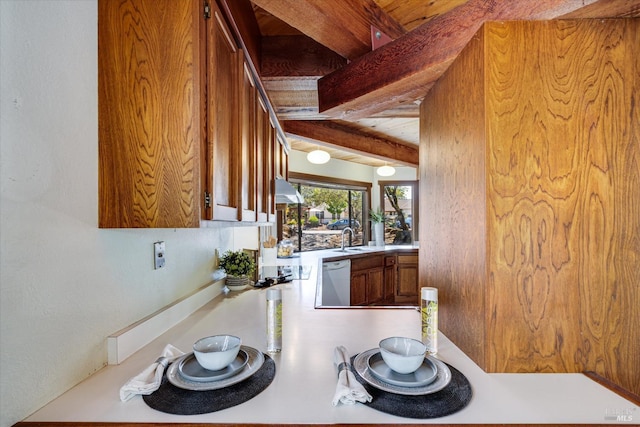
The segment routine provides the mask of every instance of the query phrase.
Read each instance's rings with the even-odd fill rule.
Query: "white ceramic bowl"
[[[222,369],[231,364],[238,355],[241,345],[241,340],[239,337],[230,335],[217,335],[199,339],[193,346],[194,354],[198,362],[203,368],[214,371]]]
[[[390,337],[380,341],[379,346],[382,357],[385,363],[394,371],[401,374],[407,374],[415,372],[422,365],[426,351],[426,347],[421,341],[414,339],[402,337]]]

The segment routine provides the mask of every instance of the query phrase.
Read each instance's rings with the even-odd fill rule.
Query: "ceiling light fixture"
[[[312,151],[307,154],[307,160],[312,163],[315,164],[322,164],[327,163],[330,159],[330,155],[328,152],[318,149]]]
[[[385,165],[378,168],[376,173],[380,176],[386,177],[391,176],[395,174],[395,168],[386,164]]]

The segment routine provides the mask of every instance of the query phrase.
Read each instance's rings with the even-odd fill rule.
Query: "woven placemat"
[[[144,402],[152,408],[162,412],[179,415],[194,415],[214,412],[241,404],[256,396],[268,387],[274,379],[276,371],[275,363],[271,357],[265,354],[265,361],[255,374],[245,380],[238,383],[218,390],[198,391],[187,390],[177,387],[170,383],[165,375],[158,390],[151,394],[143,396]]]
[[[398,416],[409,418],[424,419],[441,417],[452,414],[461,410],[470,402],[473,395],[471,385],[466,377],[457,369],[448,364],[452,377],[450,383],[440,391],[426,395],[416,396],[401,395],[384,391],[372,386],[354,370],[356,378],[372,396],[372,401],[366,405],[379,411]],[[352,358],[352,365],[355,358]]]

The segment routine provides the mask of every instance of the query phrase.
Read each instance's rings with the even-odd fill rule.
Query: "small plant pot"
[[[237,291],[242,290],[247,288],[249,284],[249,280],[248,276],[227,276],[225,281],[225,285],[232,291]]]

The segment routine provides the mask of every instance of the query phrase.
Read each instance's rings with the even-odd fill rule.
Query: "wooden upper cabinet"
[[[288,154],[283,143],[279,142],[274,153],[275,157],[274,161],[275,171],[277,177],[283,179],[288,180]]]
[[[240,101],[243,95],[241,56],[237,45],[216,4],[211,3],[211,18],[207,21],[206,40],[206,78],[207,82],[206,99],[206,149],[207,172],[205,180],[205,192],[209,195],[210,203],[205,210],[205,219],[236,221],[243,217],[240,205],[241,197],[240,167],[242,160],[241,124],[242,110]]]
[[[240,219],[243,221],[257,221],[257,196],[259,191],[257,175],[259,158],[258,155],[257,138],[259,133],[257,117],[257,101],[258,95],[253,76],[244,60],[242,64],[241,107],[241,149],[239,177],[241,182],[240,201],[242,210]]]
[[[201,133],[200,108],[201,98],[199,40],[201,15],[198,1],[182,1],[160,2],[149,0],[121,1],[99,0],[98,5],[98,49],[99,53],[98,94],[99,172],[98,181],[99,203],[99,228],[161,227],[198,227],[200,222]]]
[[[258,221],[268,221],[269,217],[269,203],[271,174],[269,164],[271,139],[269,121],[269,112],[262,99],[258,98],[256,104],[256,142],[257,162],[256,166],[257,186],[257,199]]]
[[[244,55],[224,15],[215,2],[208,2],[209,18],[204,18],[205,4],[200,0],[99,0],[98,27],[99,61],[99,226],[105,228],[126,228],[137,227],[158,228],[199,227],[202,220],[247,221],[275,221],[274,178],[283,166],[274,167],[276,144],[276,127],[270,120],[270,102],[261,95],[259,78],[255,73],[249,58]]]
[[[259,132],[257,140],[260,161],[258,165],[259,170],[258,177],[259,183],[257,191],[258,197],[258,221],[266,222],[267,221],[272,222],[276,220],[275,199],[276,159],[276,151],[280,145],[277,139],[275,126],[271,120],[269,111],[264,101],[259,98],[258,109],[259,122],[257,128]]]
[[[275,188],[276,171],[275,156],[276,151],[279,149],[280,145],[274,123],[269,119],[268,124],[269,140],[270,144],[266,148],[268,155],[268,172],[269,180],[264,190],[267,195],[267,205],[268,221],[275,221],[276,217]]]

